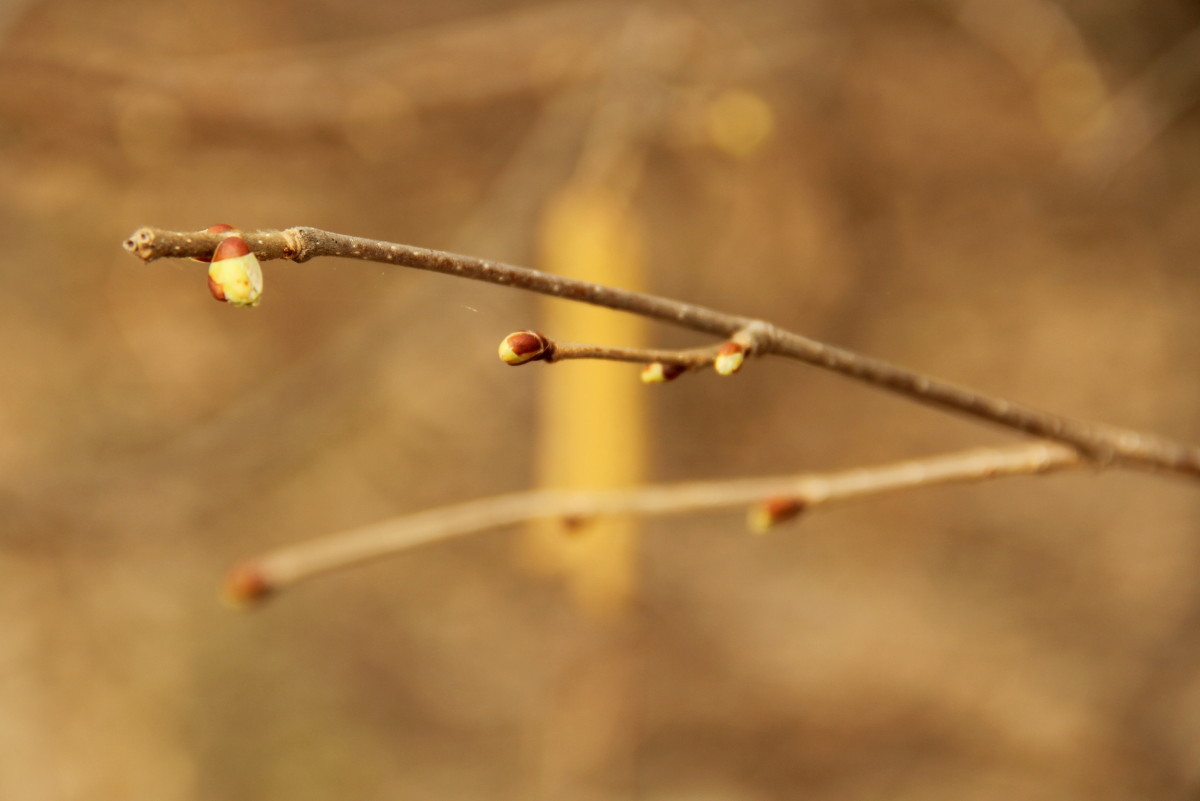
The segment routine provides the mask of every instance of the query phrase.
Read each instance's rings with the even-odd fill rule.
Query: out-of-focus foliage
[[[223,568],[246,553],[399,514],[551,481],[539,433],[551,424],[539,371],[591,372],[647,422],[627,474],[665,481],[847,467],[1008,439],[1006,434],[932,412],[798,365],[752,361],[734,378],[692,374],[663,387],[640,384],[635,366],[572,364],[507,368],[494,355],[502,336],[583,313],[507,290],[355,262],[269,263],[261,307],[239,311],[210,299],[201,263],[137,263],[119,244],[139,224],[194,230],[224,221],[245,229],[303,224],[565,270],[563,248],[600,214],[623,232],[646,289],[745,314],[1054,411],[1200,440],[1199,418],[1200,8],[1182,0],[752,0],[736,3],[446,3],[25,0],[0,8],[0,231],[6,244],[0,318],[0,720],[0,797],[19,799],[552,799],[1167,798],[1194,795],[1200,778],[1200,491],[1185,481],[1115,471],[916,492],[807,515],[762,539],[745,535],[742,513],[640,523],[640,548],[608,549],[610,589],[633,595],[622,618],[596,618],[560,582],[527,572],[515,530],[447,543],[306,586],[251,616],[229,615],[214,599]],[[701,344],[678,331],[614,320],[606,335],[665,345]]]

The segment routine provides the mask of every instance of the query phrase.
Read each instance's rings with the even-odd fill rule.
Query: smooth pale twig
[[[1200,476],[1200,449],[1158,436],[1084,421],[1047,412],[970,390],[899,366],[819,342],[761,321],[667,298],[597,284],[479,258],[339,234],[304,226],[280,231],[259,231],[240,234],[260,259],[289,259],[300,263],[319,256],[345,257],[393,264],[498,284],[642,315],[696,331],[727,338],[744,331],[753,336],[753,353],[779,355],[819,366],[930,405],[980,418],[1027,434],[1071,445],[1087,458],[1101,465],[1111,462]],[[222,236],[200,232],[175,232],[142,227],[125,242],[125,248],[146,261],[167,257],[203,257],[212,253]]]
[[[652,349],[558,342],[538,331],[524,330],[510,333],[502,342],[498,350],[501,360],[513,367],[536,362],[546,362],[551,363],[570,360],[602,360],[651,364],[669,365],[683,371],[698,369],[713,365],[723,346],[719,345],[688,349]]]
[[[427,511],[290,546],[244,561],[231,570],[225,586],[226,597],[236,605],[250,605],[297,582],[427,544],[535,519],[583,520],[612,515],[668,515],[744,506],[779,497],[793,498],[806,510],[824,504],[917,487],[980,481],[1000,477],[1036,474],[1077,467],[1085,463],[1076,450],[1056,443],[1034,443],[1002,448],[979,449],[853,470],[774,477],[647,486],[605,491],[533,491],[493,497]]]
[[[641,363],[647,367],[674,368],[672,378],[684,371],[713,367],[718,374],[731,375],[739,370],[746,354],[752,352],[755,344],[753,329],[746,329],[735,334],[730,340],[713,346],[685,349],[653,349],[559,342],[538,331],[526,329],[508,334],[497,349],[501,360],[514,367],[539,361],[550,363],[569,360],[603,360]],[[657,378],[651,383],[660,382]]]
[[[543,361],[554,362],[570,360],[606,360],[637,363],[648,363],[657,362],[692,369],[699,369],[711,365],[716,355],[719,346],[671,350],[615,347],[598,345],[555,342],[551,354]]]

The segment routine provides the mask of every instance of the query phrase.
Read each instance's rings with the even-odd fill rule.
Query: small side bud
[[[680,365],[672,364],[665,364],[661,362],[654,362],[643,366],[640,376],[643,383],[651,384],[666,383],[674,380],[686,372],[686,368]]]
[[[751,508],[748,514],[747,524],[754,533],[762,534],[779,525],[795,518],[804,510],[805,505],[801,498],[786,496],[769,499]]]
[[[240,236],[232,235],[223,240],[215,250],[208,273],[209,288],[214,298],[238,307],[253,307],[260,303],[263,286],[263,278],[260,265],[247,244]]]
[[[269,598],[274,589],[260,569],[251,564],[243,564],[233,567],[227,575],[221,591],[221,598],[229,607],[241,610],[251,608],[260,604]]]
[[[746,350],[745,346],[739,343],[730,341],[721,345],[714,360],[714,369],[719,375],[726,376],[732,375],[740,370],[744,362]]]
[[[206,229],[203,233],[211,234],[232,233],[238,230],[234,227],[224,223],[213,225]],[[211,257],[194,257],[194,260],[205,263],[211,262]]]
[[[529,330],[510,333],[501,343],[498,350],[500,359],[511,366],[521,365],[533,361],[547,358],[552,351],[552,342],[541,333]]]

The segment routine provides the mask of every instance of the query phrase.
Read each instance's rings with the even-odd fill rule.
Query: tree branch
[[[762,529],[776,509],[787,509],[787,516],[825,504],[916,487],[981,481],[994,478],[1044,473],[1078,467],[1085,463],[1074,449],[1054,443],[1035,443],[1003,448],[978,449],[854,470],[726,481],[696,482],[591,492],[543,490],[498,496],[431,510],[286,547],[239,563],[228,573],[224,595],[235,606],[249,606],[297,582],[426,544],[535,519],[585,520],[612,515],[667,515],[759,504],[750,510],[752,525]]]
[[[729,338],[739,334],[751,338],[751,355],[775,354],[819,366],[927,404],[979,418],[1038,437],[1068,444],[1099,465],[1111,463],[1173,471],[1200,478],[1200,449],[1165,438],[1053,414],[977,392],[891,364],[813,340],[762,321],[670,299],[559,276],[479,258],[339,234],[307,227],[240,233],[259,258],[305,261],[322,255],[387,263],[483,281],[628,312],[708,334]],[[200,232],[175,232],[142,227],[125,242],[125,248],[146,261],[167,257],[210,257],[223,235]]]

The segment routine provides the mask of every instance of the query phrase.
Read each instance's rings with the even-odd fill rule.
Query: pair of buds
[[[747,349],[743,344],[728,340],[719,347],[712,362],[713,369],[719,376],[730,376],[739,371],[744,363]],[[652,384],[671,382],[686,372],[689,368],[682,365],[655,361],[645,365],[640,376],[643,383]]]
[[[263,287],[263,277],[260,264],[247,244],[234,227],[224,224],[218,224],[205,229],[208,234],[226,234],[215,250],[211,259],[201,258],[197,260],[209,262],[208,283],[210,291],[215,299],[239,307],[254,307],[260,303]]]

